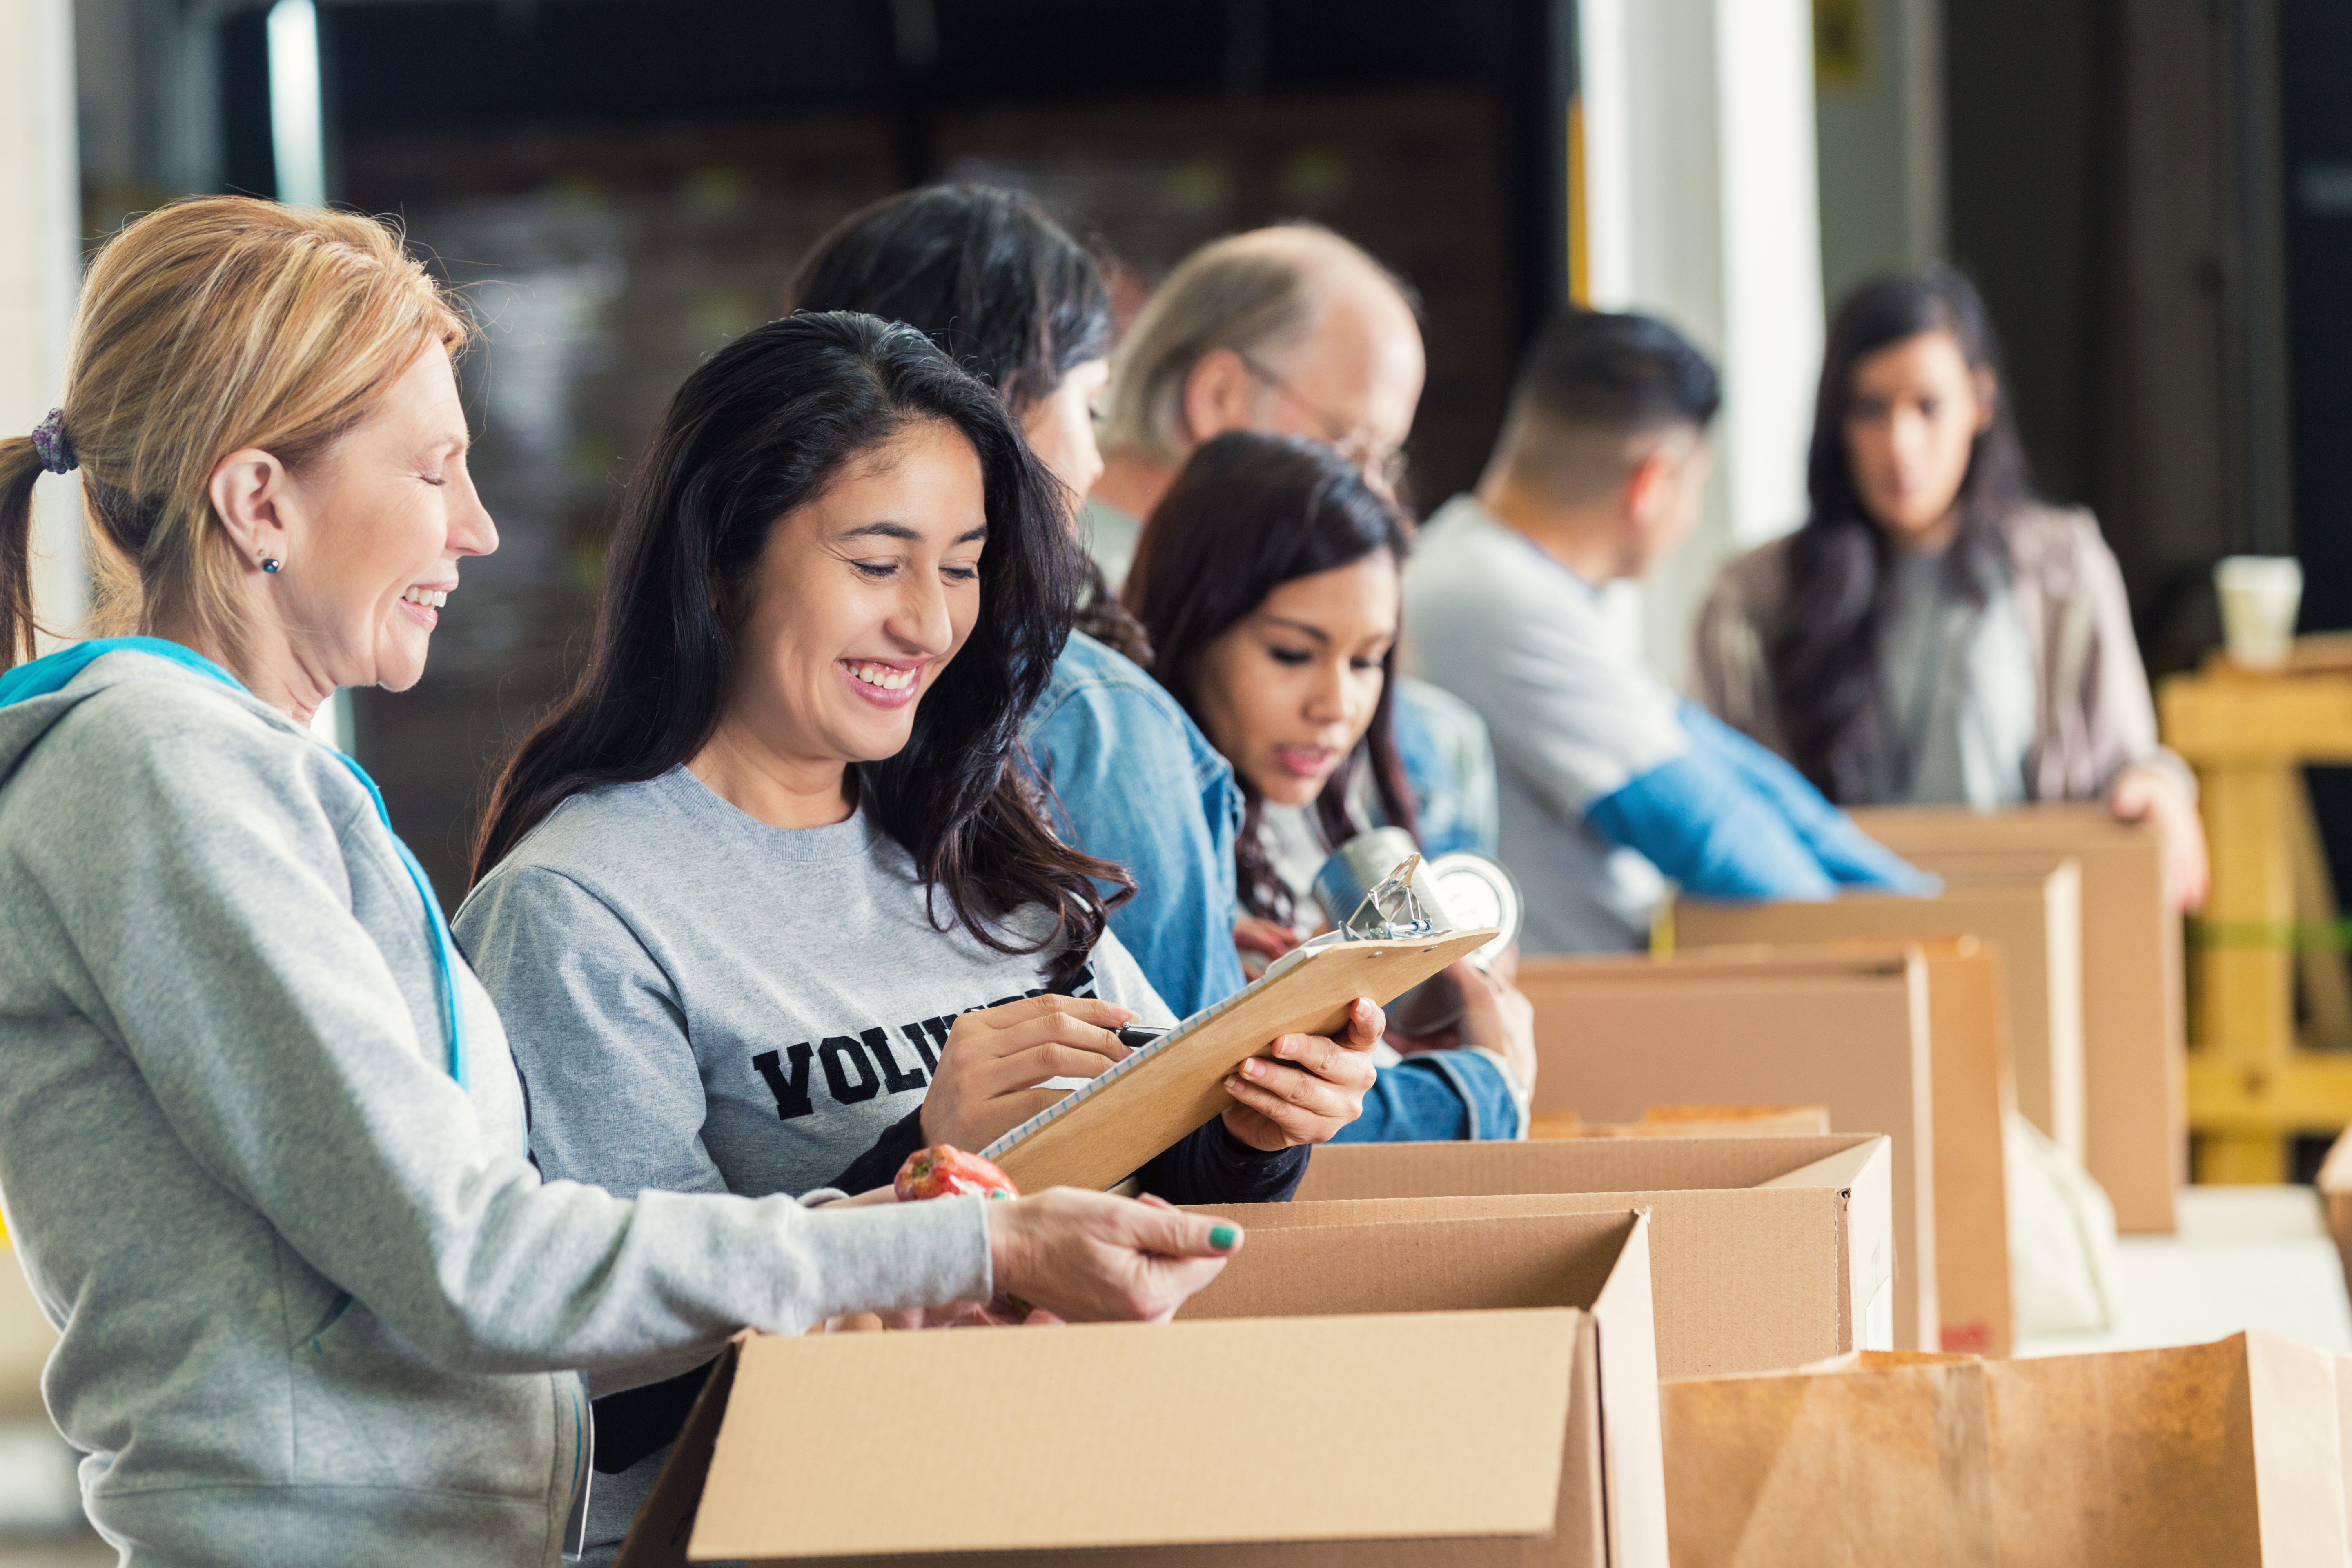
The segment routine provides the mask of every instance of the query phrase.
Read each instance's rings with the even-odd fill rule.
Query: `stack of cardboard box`
[[[746,1338],[714,1375],[623,1562],[861,1560],[1006,1568],[1015,1563],[1233,1564],[1654,1564],[2288,1563],[2352,1568],[2345,1468],[2352,1443],[2352,1366],[2258,1334],[2179,1350],[2002,1363],[2011,1342],[2003,1122],[2021,1110],[2105,1183],[2128,1229],[2168,1229],[2180,1170],[2179,953],[2152,834],[2079,811],[1872,816],[1868,830],[1946,879],[1939,896],[1758,907],[1678,905],[1670,954],[1639,959],[1528,960],[1518,974],[1537,1010],[1538,1142],[1318,1148],[1294,1204],[1227,1210],[1249,1233],[1241,1252],[1171,1324],[1016,1333]],[[970,1445],[919,1420],[941,1406],[971,1413]],[[1713,1105],[1777,1108],[1742,1127],[1702,1109]]]
[[[1886,1131],[1893,1136],[1896,1277],[1894,1348],[2007,1354],[2011,1334],[2001,1121],[2013,1104],[2000,967],[1990,945],[1966,937],[1799,947],[1734,947],[1677,952],[1671,959],[1541,959],[1524,962],[1518,981],[1537,1007],[1538,1111],[1618,1118],[1675,1093],[1723,1100],[1773,1097],[1811,1100],[1828,1109],[1832,1127]]]
[[[2168,1233],[2175,1227],[2174,1194],[2188,1177],[2184,1080],[2186,1003],[2181,923],[2166,899],[2160,839],[2151,825],[2116,821],[2103,806],[2086,804],[2045,805],[1984,816],[1954,809],[1874,810],[1855,814],[1864,830],[1928,870],[1959,880],[1997,879],[2020,861],[2073,860],[2080,874],[2080,950],[2084,1132],[2081,1158],[2114,1202],[2119,1228],[2126,1233]]]

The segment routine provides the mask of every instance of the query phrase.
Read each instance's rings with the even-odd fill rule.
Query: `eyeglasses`
[[[1236,351],[1236,355],[1248,372],[1272,393],[1287,399],[1315,425],[1322,439],[1361,473],[1367,481],[1390,495],[1400,495],[1409,467],[1409,456],[1399,447],[1381,445],[1360,429],[1351,428],[1299,393],[1289,382],[1250,356]]]

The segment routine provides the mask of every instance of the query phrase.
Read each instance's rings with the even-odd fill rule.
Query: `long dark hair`
[[[1198,724],[1202,717],[1195,684],[1199,658],[1210,643],[1258,608],[1282,584],[1346,566],[1384,550],[1402,566],[1410,546],[1410,528],[1399,510],[1372,490],[1354,466],[1326,444],[1293,437],[1237,431],[1215,437],[1194,449],[1142,529],[1124,595],[1156,648],[1155,675]],[[1317,823],[1327,843],[1335,846],[1362,830],[1347,802],[1358,768],[1368,764],[1386,821],[1418,836],[1417,815],[1392,732],[1396,653],[1392,645],[1383,662],[1383,685],[1366,735],[1317,797]],[[1240,897],[1250,912],[1287,922],[1294,902],[1260,842],[1263,798],[1244,775],[1241,778],[1247,812],[1235,849]]]
[[[1857,286],[1839,305],[1829,324],[1808,465],[1809,517],[1787,546],[1787,592],[1774,622],[1765,628],[1765,657],[1781,731],[1800,769],[1834,802],[1862,800],[1867,755],[1882,731],[1878,649],[1889,598],[1891,541],[1867,513],[1855,484],[1843,433],[1858,362],[1896,342],[1930,331],[1952,333],[1969,368],[1992,372],[1997,386],[1991,421],[1975,438],[1958,502],[1962,518],[1945,563],[1954,588],[1970,602],[1982,603],[2003,560],[2000,522],[2030,497],[2023,450],[2000,376],[1997,341],[1980,296],[1959,271],[1939,265],[1916,273],[1879,277]]]
[[[1076,366],[1109,354],[1115,328],[1110,294],[1096,259],[1024,193],[986,186],[948,184],[901,193],[843,218],[803,258],[787,289],[787,310],[855,310],[914,326],[926,333],[958,363],[993,386],[1018,420],[1055,391]],[[1090,557],[1080,562],[1087,585],[1077,625],[1141,665],[1150,661],[1141,630],[1111,593]]]
[[[734,633],[776,521],[822,496],[850,464],[924,422],[949,425],[969,439],[982,467],[987,522],[979,617],[963,647],[917,707],[908,744],[892,758],[853,765],[864,810],[910,854],[928,888],[945,893],[955,921],[996,951],[1025,954],[1060,942],[1054,979],[1076,973],[1103,931],[1108,906],[1090,878],[1133,885],[1118,868],[1068,849],[1052,836],[1009,763],[1025,712],[1042,692],[1066,636],[1076,580],[1057,490],[991,390],[956,368],[921,332],[855,313],[796,314],[751,331],[719,352],[686,380],[662,415],[635,475],[610,552],[590,662],[573,689],[527,736],[500,775],[476,845],[473,873],[478,880],[567,796],[603,784],[651,779],[691,759],[716,731],[735,660]],[[1034,945],[1016,945],[995,929],[1004,915],[1034,903],[1055,915],[1054,930]]]

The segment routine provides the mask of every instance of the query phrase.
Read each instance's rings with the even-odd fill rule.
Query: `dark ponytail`
[[[1907,339],[1936,331],[1952,334],[1970,369],[1990,371],[2000,386],[1998,347],[1982,300],[1962,273],[1939,265],[1915,274],[1885,276],[1860,284],[1839,304],[1829,325],[1808,464],[1809,517],[1787,546],[1787,591],[1775,620],[1764,628],[1765,659],[1780,728],[1797,766],[1834,802],[1858,804],[1864,795],[1866,760],[1882,731],[1879,641],[1888,609],[1890,541],[1866,511],[1854,480],[1843,434],[1855,368],[1864,358]],[[2000,522],[2030,497],[2022,448],[2003,388],[1996,392],[1992,420],[1976,437],[1958,495],[1961,521],[1946,559],[1953,588],[1970,603],[1982,603],[2001,566]]]

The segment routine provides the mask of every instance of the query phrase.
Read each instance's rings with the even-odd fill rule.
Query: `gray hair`
[[[1209,353],[1223,348],[1254,359],[1307,329],[1316,312],[1318,272],[1328,262],[1356,262],[1404,290],[1398,279],[1350,241],[1318,225],[1298,223],[1234,236],[1205,246],[1181,262],[1146,304],[1117,356],[1103,430],[1105,447],[1138,450],[1162,463],[1180,463],[1193,445],[1184,410],[1185,390],[1194,367]]]

